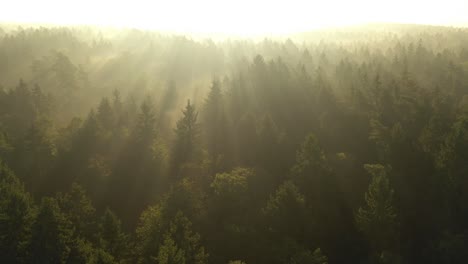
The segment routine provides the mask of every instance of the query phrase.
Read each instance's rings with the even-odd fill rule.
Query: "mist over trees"
[[[0,27],[0,263],[157,263],[174,264],[235,263],[294,263],[298,264],[357,263],[468,263],[468,29],[458,28],[383,24],[359,28],[315,32],[295,35],[288,39],[228,39],[217,41],[135,30],[102,30],[95,28],[20,28]]]

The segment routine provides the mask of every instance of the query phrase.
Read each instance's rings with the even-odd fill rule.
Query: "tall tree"
[[[23,185],[10,169],[0,161],[0,262],[5,263],[20,263],[26,261],[27,249],[26,247],[30,237],[31,226],[34,215],[34,206],[32,198],[25,190]]]
[[[85,238],[89,240],[95,240],[97,228],[95,220],[96,217],[95,212],[96,211],[90,199],[87,195],[83,187],[73,182],[70,192],[66,193],[59,193],[57,196],[57,201],[61,210],[68,220],[71,222],[75,229],[73,234],[78,237]]]
[[[221,89],[220,81],[215,79],[213,82],[205,102],[202,113],[203,121],[204,140],[215,172],[225,167],[225,165],[228,153],[228,137],[227,132],[228,132],[226,116],[224,106],[223,95]]]
[[[365,205],[359,209],[356,215],[356,221],[358,226],[368,239],[371,247],[371,261],[378,263],[395,263],[395,252],[398,241],[398,226],[396,209],[393,204],[394,195],[394,191],[391,187],[387,174],[388,169],[379,164],[366,164],[365,169],[372,177],[371,183],[369,184],[369,188],[365,195]]]
[[[128,252],[127,247],[128,243],[127,236],[122,230],[121,223],[120,219],[111,211],[108,209],[106,209],[103,216],[101,217],[99,225],[99,244],[101,248],[102,248],[117,260],[121,260],[126,254]]]
[[[159,207],[152,207],[142,213],[140,223],[136,231],[137,238],[139,242],[137,249],[138,259],[138,263],[156,263],[199,264],[207,263],[208,254],[205,252],[204,247],[200,245],[200,235],[192,231],[192,223],[179,211],[173,218],[168,221],[163,217],[162,212]]]
[[[66,217],[61,211],[56,200],[52,198],[43,198],[37,216],[33,222],[31,240],[29,246],[30,258],[29,263],[66,263],[68,257],[71,249],[71,239],[73,234],[73,230],[71,224]]]
[[[199,140],[200,129],[197,121],[198,113],[195,108],[191,103],[189,99],[185,108],[182,112],[184,116],[180,119],[179,119],[176,125],[175,134],[175,141],[173,145],[171,156],[171,169],[170,171],[173,177],[179,178],[181,176],[180,173],[181,166],[185,163],[192,162],[199,158]]]
[[[113,171],[109,179],[107,198],[112,210],[116,212],[120,218],[127,217],[126,221],[134,224],[137,220],[135,216],[145,208],[151,204],[160,193],[162,186],[164,170],[164,149],[158,140],[157,135],[157,122],[155,108],[150,98],[146,98],[141,105],[140,110],[136,124],[122,151],[115,161]],[[122,193],[127,193],[127,196],[123,196]]]

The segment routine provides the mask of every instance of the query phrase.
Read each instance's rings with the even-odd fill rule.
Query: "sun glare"
[[[169,1],[149,0],[105,0],[101,1],[89,0],[72,0],[68,1],[58,0],[46,0],[42,1],[26,0],[16,0],[4,3],[0,12],[0,22],[7,22],[48,23],[52,24],[77,25],[81,24],[120,27],[132,27],[182,33],[216,33],[240,35],[273,34],[279,34],[304,31],[331,26],[340,26],[372,22],[387,22],[433,24],[458,24],[466,22],[464,17],[468,12],[468,2],[463,0],[452,0],[444,1],[443,5],[438,1],[424,1],[420,0],[412,1],[399,0],[387,1],[365,0],[348,1],[342,0],[315,1],[299,0],[280,1],[264,0],[255,1],[249,0],[228,1],[224,0],[201,0],[197,1],[173,0]]]

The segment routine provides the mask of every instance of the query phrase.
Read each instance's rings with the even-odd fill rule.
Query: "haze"
[[[462,0],[434,1],[425,1],[421,0],[411,1],[398,0],[392,1],[380,1],[366,0],[348,1],[340,0],[318,1],[295,0],[287,1],[270,1],[262,0],[258,1],[240,0],[236,1],[216,0],[186,1],[187,0],[159,1],[138,0],[130,1],[121,0],[115,1],[72,0],[68,1],[52,0],[39,1],[25,0],[4,2],[0,11],[0,22],[57,24],[66,25],[94,25],[118,27],[131,27],[181,33],[219,33],[237,35],[279,34],[305,31],[324,27],[349,25],[373,22],[407,23],[441,25],[465,25],[467,21],[468,2]]]
[[[0,6],[0,263],[35,264],[371,264],[468,264],[468,19],[468,0],[426,1],[323,0],[319,1],[196,0],[192,1],[3,0]]]

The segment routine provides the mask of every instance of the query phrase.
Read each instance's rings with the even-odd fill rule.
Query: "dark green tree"
[[[29,252],[30,256],[29,263],[66,263],[70,253],[71,249],[73,231],[73,227],[67,217],[62,213],[56,200],[52,198],[43,198],[36,217],[32,226],[31,233],[31,239],[29,245]]]
[[[200,237],[198,233],[194,233],[191,228],[192,224],[181,212],[177,213],[172,220],[168,221],[163,217],[162,212],[159,207],[152,207],[144,211],[140,219],[140,223],[136,231],[138,245],[136,251],[138,255],[138,263],[187,263],[200,264],[207,263],[208,255],[200,244]]]
[[[391,187],[387,174],[388,169],[379,164],[366,164],[365,169],[372,177],[368,190],[365,195],[365,205],[359,209],[356,215],[356,222],[360,230],[365,234],[369,241],[372,250],[371,261],[377,263],[396,263],[391,261],[391,259],[397,257],[396,253],[398,240],[398,228],[397,213],[393,203],[394,195],[394,191]]]
[[[171,155],[171,175],[177,178],[180,178],[180,172],[181,166],[187,163],[193,162],[200,158],[199,145],[199,140],[200,130],[198,122],[197,123],[198,112],[196,112],[195,107],[190,103],[189,99],[185,108],[182,112],[183,114],[182,118],[177,121],[175,132],[175,141],[173,144]]]
[[[99,244],[101,248],[112,256],[117,260],[120,260],[126,255],[128,242],[127,235],[123,231],[121,225],[122,225],[120,220],[113,212],[108,209],[106,209],[103,216],[101,217],[99,225]]]
[[[198,233],[194,233],[191,229],[192,224],[180,211],[169,224],[169,229],[163,234],[164,239],[159,249],[157,257],[158,263],[163,263],[168,264],[172,263],[183,264],[203,264],[208,263],[208,255],[205,251],[204,247],[200,245],[200,236]]]
[[[27,249],[26,247],[30,238],[30,231],[35,211],[33,201],[29,194],[25,190],[23,185],[8,167],[0,160],[0,262],[5,263],[21,263],[26,261]]]
[[[221,85],[219,81],[215,79],[212,83],[210,90],[204,104],[202,113],[204,141],[207,147],[207,150],[215,171],[217,171],[225,167],[227,156],[229,153],[228,148],[229,144],[228,139],[228,128],[224,105],[224,98],[221,89]]]
[[[74,235],[78,237],[85,238],[89,240],[95,240],[94,236],[96,235],[97,227],[95,209],[90,199],[87,195],[83,187],[73,182],[70,192],[66,193],[59,193],[57,196],[57,201],[62,212],[72,224],[74,227]]]

